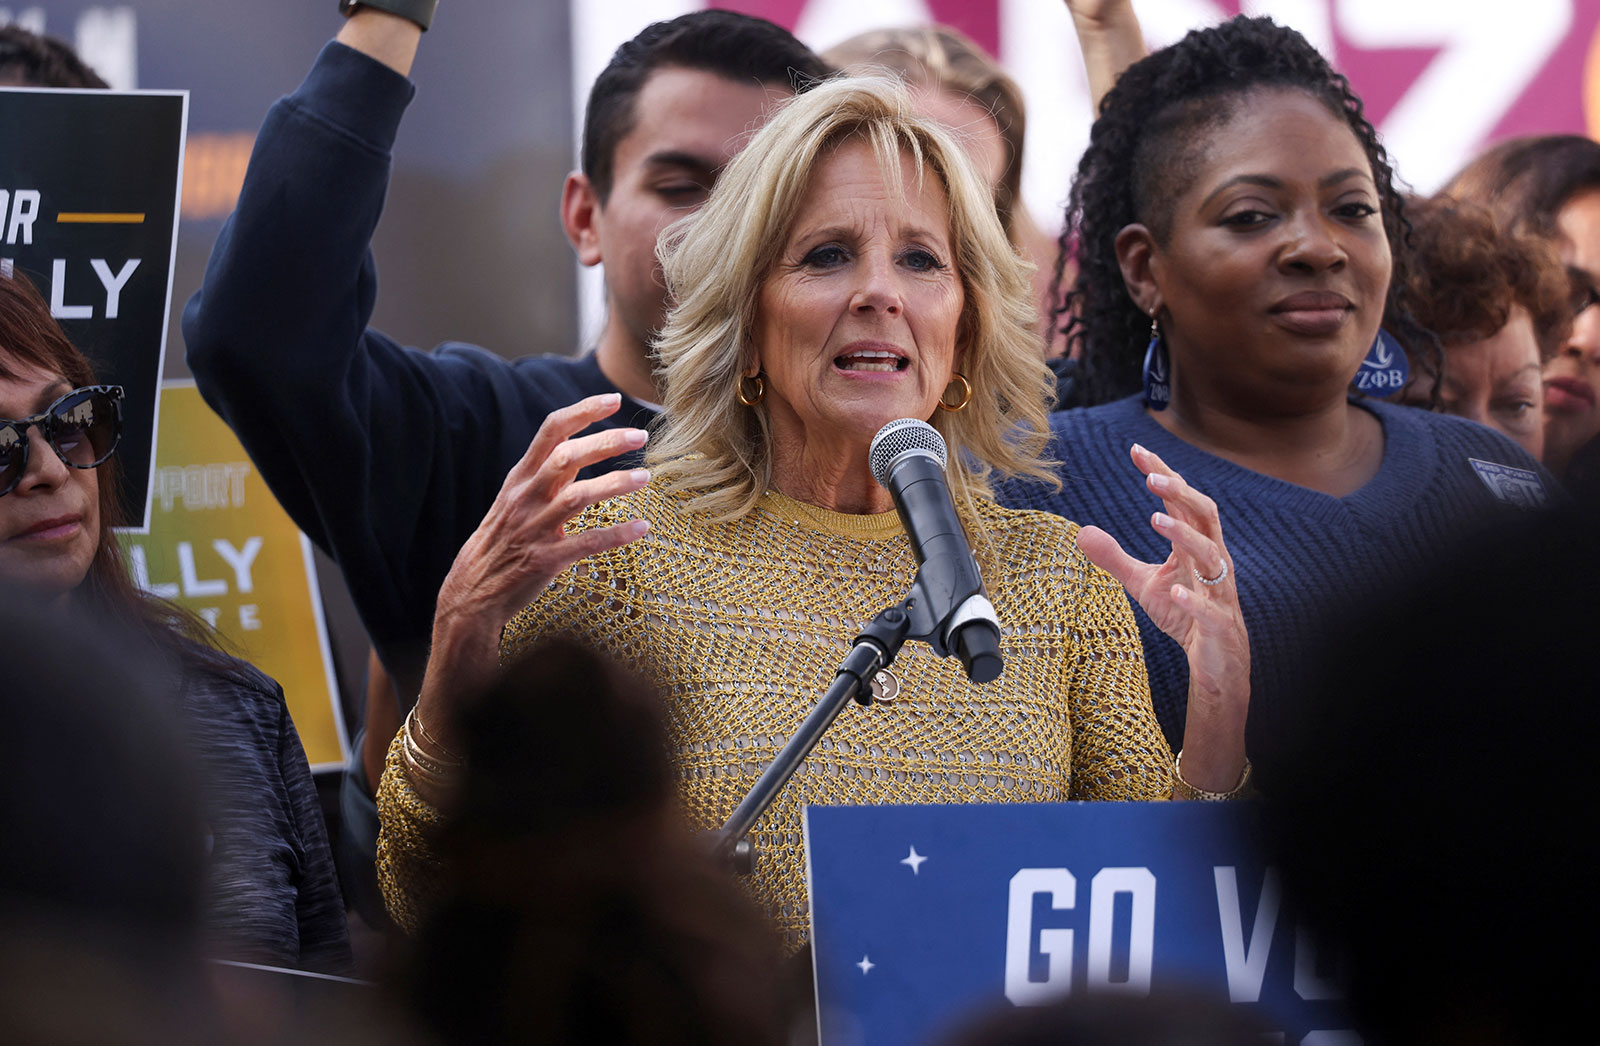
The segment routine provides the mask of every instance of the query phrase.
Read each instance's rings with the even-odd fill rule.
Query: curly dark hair
[[[1572,324],[1571,290],[1567,272],[1551,245],[1542,239],[1498,228],[1491,212],[1475,204],[1443,196],[1406,201],[1413,230],[1411,266],[1407,287],[1408,299],[1419,321],[1433,331],[1446,348],[1481,341],[1494,335],[1509,321],[1513,307],[1521,306],[1530,314],[1542,361],[1549,361],[1565,342]],[[1404,343],[1408,354],[1415,351],[1412,344]]]
[[[1103,101],[1070,191],[1051,298],[1062,302],[1052,318],[1074,348],[1082,347],[1087,403],[1101,403],[1137,390],[1150,321],[1128,295],[1115,251],[1115,237],[1125,226],[1142,222],[1162,242],[1170,231],[1173,203],[1202,161],[1205,134],[1233,117],[1239,96],[1260,88],[1301,89],[1347,123],[1368,156],[1380,199],[1382,218],[1394,263],[1384,323],[1399,336],[1427,337],[1402,302],[1408,226],[1390,162],[1350,85],[1302,35],[1267,18],[1238,17],[1189,34],[1129,67]],[[1064,300],[1060,294],[1067,258],[1075,251],[1079,267],[1077,279]]]

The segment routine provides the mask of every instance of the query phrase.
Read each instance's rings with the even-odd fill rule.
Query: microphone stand
[[[907,638],[911,622],[908,611],[915,606],[914,597],[879,612],[855,639],[851,650],[838,669],[832,685],[764,771],[718,832],[713,833],[714,854],[746,875],[754,870],[755,854],[746,836],[755,822],[767,810],[803,760],[810,754],[830,725],[853,697],[864,707],[872,703],[870,680],[879,671],[891,665]]]

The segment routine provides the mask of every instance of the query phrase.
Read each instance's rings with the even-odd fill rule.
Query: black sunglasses
[[[10,493],[26,472],[30,442],[27,429],[36,425],[61,461],[74,468],[85,469],[97,467],[109,458],[119,443],[123,428],[122,405],[124,389],[115,385],[97,385],[75,389],[60,397],[41,413],[19,420],[0,419],[0,496]]]

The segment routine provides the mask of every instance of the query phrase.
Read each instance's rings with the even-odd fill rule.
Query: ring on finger
[[[1215,577],[1209,578],[1202,576],[1196,568],[1190,568],[1197,582],[1208,587],[1218,585],[1228,577],[1229,572],[1228,563],[1224,560],[1218,573]]]

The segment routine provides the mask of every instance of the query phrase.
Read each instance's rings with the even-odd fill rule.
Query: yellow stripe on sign
[[[91,212],[59,212],[57,218],[58,223],[89,224],[142,224],[147,216],[143,213]]]

